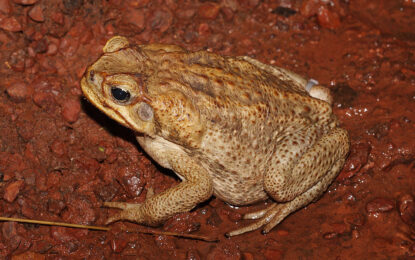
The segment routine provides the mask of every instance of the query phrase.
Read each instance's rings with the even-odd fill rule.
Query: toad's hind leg
[[[316,136],[312,134],[315,130],[311,127],[298,134],[297,140],[293,137],[287,139],[281,149],[286,149],[283,147],[288,147],[292,150],[285,151],[286,156],[285,160],[278,161],[272,168],[273,170],[265,174],[264,181],[264,185],[267,192],[276,202],[267,209],[253,213],[247,214],[244,218],[251,219],[258,219],[256,222],[248,226],[231,232],[227,235],[233,236],[254,230],[264,226],[263,232],[267,232],[279,223],[287,216],[291,213],[305,206],[318,198],[327,188],[337,175],[344,163],[346,155],[349,149],[349,144],[347,132],[340,128],[335,128],[315,141],[310,137]],[[300,136],[303,143],[308,142],[310,148],[302,152],[303,146],[298,145]],[[284,151],[277,150],[277,154],[282,154]],[[311,138],[307,141],[306,136]]]
[[[317,199],[326,190],[332,179],[334,179],[341,167],[343,166],[344,160],[338,160],[334,166],[326,176],[314,186],[307,191],[302,194],[291,201],[284,203],[278,203],[274,202],[269,206],[266,209],[244,215],[244,219],[259,219],[253,223],[249,225],[236,230],[230,232],[225,235],[229,237],[237,235],[256,230],[263,227],[262,233],[268,233],[271,229],[277,225],[286,217],[291,213],[301,208]]]

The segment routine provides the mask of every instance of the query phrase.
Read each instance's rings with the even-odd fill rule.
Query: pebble
[[[319,25],[324,28],[330,29],[334,29],[339,27],[341,23],[340,20],[339,16],[337,13],[330,10],[325,6],[321,6],[318,11],[317,16]]]
[[[23,82],[16,82],[8,88],[7,89],[6,91],[9,96],[13,101],[18,102],[24,101],[27,98],[31,95],[33,91],[28,85]]]
[[[270,260],[274,260],[283,259],[283,252],[280,250],[271,248],[267,248],[264,253],[265,259]]]
[[[43,10],[41,6],[37,5],[30,10],[28,14],[30,18],[37,22],[43,22],[44,20]]]
[[[66,206],[66,205],[62,200],[48,199],[47,207],[48,211],[57,215],[59,215]]]
[[[369,213],[378,213],[391,211],[395,206],[395,202],[392,200],[384,198],[377,198],[373,200],[366,204],[366,211]]]
[[[145,29],[145,23],[146,19],[145,18],[145,14],[142,10],[138,9],[132,9],[131,11],[127,12],[125,16],[123,17],[123,21],[128,24],[132,24],[137,32],[140,32]]]
[[[53,21],[58,24],[60,25],[64,25],[64,15],[60,12],[55,12],[53,13],[52,13],[50,17],[51,17],[52,21]]]
[[[324,234],[323,233],[323,238],[327,240],[330,240],[337,237],[338,235],[338,233],[334,232],[329,232]]]
[[[190,19],[195,15],[196,11],[193,9],[179,9],[176,14],[178,18],[183,19]]]
[[[210,248],[211,249],[205,259],[210,260],[223,260],[227,259],[234,260],[241,260],[242,256],[237,244],[231,241],[227,241]]]
[[[2,232],[3,238],[9,240],[14,237],[18,235],[17,230],[17,222],[4,222],[2,225]]]
[[[32,5],[38,2],[38,0],[13,0],[14,3],[22,5]]]
[[[19,197],[17,200],[18,203],[21,209],[21,213],[25,218],[32,219],[36,218],[38,216],[33,207],[36,204],[28,198],[23,197]]]
[[[75,238],[68,232],[69,230],[68,228],[59,226],[51,226],[50,229],[50,234],[52,238],[58,241],[65,242],[67,242],[75,240]]]
[[[175,239],[172,238],[174,237],[169,236],[159,235],[154,238],[156,245],[160,248],[158,249],[165,250],[173,250],[176,248]]]
[[[2,12],[6,14],[9,14],[11,10],[9,0],[0,0],[0,12]]]
[[[47,108],[48,107],[54,103],[54,98],[52,94],[51,93],[39,92],[35,92],[33,95],[32,99],[36,106],[43,108]]]
[[[127,240],[122,237],[117,237],[113,239],[111,239],[110,244],[111,250],[116,253],[120,253],[125,249],[128,244],[128,240]]]
[[[131,0],[129,1],[128,2],[128,3],[131,7],[136,8],[141,8],[146,6],[150,1],[151,0]]]
[[[58,156],[61,157],[67,153],[67,148],[64,142],[58,141],[60,140],[56,140],[51,144],[50,148],[53,153]]]
[[[242,259],[247,260],[254,260],[255,258],[253,253],[247,252],[243,252],[242,255]]]
[[[168,30],[172,24],[173,20],[173,16],[171,12],[169,11],[160,10],[156,10],[152,15],[150,19],[150,23],[152,30],[159,30],[161,34],[162,33]]]
[[[42,260],[46,259],[45,255],[34,252],[28,251],[25,252],[17,255],[13,255],[12,259],[15,260],[24,260],[29,259],[38,260]]]
[[[190,250],[186,252],[186,260],[200,260],[201,258],[197,251],[198,250],[191,249]]]
[[[242,218],[242,214],[235,211],[231,211],[230,213],[229,211],[228,218],[229,220],[235,222],[240,221]]]
[[[346,216],[345,215],[344,222],[347,224],[355,226],[361,226],[365,223],[365,219],[364,215],[363,215],[356,213],[354,214],[350,214]]]
[[[360,142],[356,143],[352,143],[350,154],[342,170],[336,180],[343,181],[352,177],[362,169],[362,167],[366,165],[368,162],[369,155],[372,147],[366,142]]]
[[[56,55],[56,54],[58,50],[58,46],[54,43],[50,43],[47,48],[46,54],[51,56]]]
[[[402,221],[411,226],[415,226],[415,203],[414,198],[411,194],[406,194],[399,197],[397,204],[398,211],[402,220]]]
[[[4,191],[3,199],[4,199],[9,202],[13,202],[16,198],[20,191],[23,187],[24,185],[24,181],[22,180],[17,180],[19,181],[15,181],[7,185]]]
[[[317,14],[319,8],[322,4],[322,1],[318,0],[306,0],[302,2],[302,7],[301,5],[300,12],[301,14],[306,17],[310,17],[316,14]]]
[[[199,25],[198,32],[200,36],[202,36],[209,35],[210,33],[210,29],[208,24],[206,23],[202,23]]]
[[[205,2],[199,7],[198,12],[198,13],[201,18],[213,20],[216,19],[219,13],[220,9],[221,8],[219,4],[211,2]]]
[[[81,109],[81,105],[79,100],[71,99],[69,99],[65,101],[62,106],[62,116],[65,121],[69,123],[73,123],[77,121],[78,120]]]
[[[5,18],[0,20],[0,28],[6,30],[6,31],[17,32],[22,31],[22,27],[18,20],[14,17],[5,17]]]

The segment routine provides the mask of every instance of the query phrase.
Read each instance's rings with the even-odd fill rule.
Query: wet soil
[[[133,133],[110,120],[82,98],[79,81],[87,65],[99,57],[106,40],[115,35],[122,35],[139,44],[154,42],[178,44],[192,50],[204,49],[226,55],[248,55],[267,63],[283,67],[317,80],[331,89],[335,98],[334,111],[351,137],[351,152],[342,172],[321,199],[291,215],[265,236],[257,231],[228,239],[223,236],[225,232],[246,225],[249,221],[240,219],[242,214],[265,206],[266,202],[248,207],[234,208],[213,197],[189,213],[179,214],[165,223],[159,230],[219,237],[219,242],[213,243],[161,235],[153,235],[122,231],[141,227],[132,223],[118,222],[108,232],[10,222],[0,222],[0,258],[13,259],[177,259],[407,259],[415,256],[415,174],[414,165],[415,143],[415,35],[415,3],[409,0],[364,0],[360,1],[338,0],[217,1],[147,0],[78,0],[72,1],[0,0],[0,192],[0,216],[6,216],[102,226],[112,211],[101,207],[103,201],[143,202],[148,192],[158,193],[178,183],[174,174],[159,167],[142,151],[134,139]]]

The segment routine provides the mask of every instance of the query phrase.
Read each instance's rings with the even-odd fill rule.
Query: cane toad
[[[231,236],[262,228],[264,233],[268,232],[288,215],[317,199],[328,187],[342,167],[349,150],[348,132],[338,126],[338,122],[331,109],[331,95],[325,87],[308,83],[305,79],[290,71],[267,65],[248,57],[225,57],[204,51],[190,52],[174,45],[151,44],[147,45],[131,45],[125,37],[116,36],[109,40],[103,49],[104,54],[88,68],[81,82],[82,90],[87,99],[110,117],[134,131],[141,147],[160,165],[174,171],[182,181],[176,186],[153,196],[141,204],[117,202],[105,202],[104,206],[122,209],[119,213],[109,219],[108,223],[119,220],[127,220],[150,225],[158,225],[175,214],[188,211],[213,195],[232,205],[245,205],[270,198],[274,201],[264,210],[244,215],[244,219],[258,219],[249,225],[227,234]]]

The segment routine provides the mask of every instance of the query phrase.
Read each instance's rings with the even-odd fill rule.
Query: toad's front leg
[[[119,220],[125,220],[153,226],[160,224],[177,213],[185,212],[189,211],[198,204],[208,199],[213,194],[213,186],[212,181],[207,171],[190,157],[183,153],[175,153],[168,156],[171,169],[175,172],[182,178],[182,182],[176,186],[154,196],[148,199],[143,204],[138,204],[119,202],[105,202],[103,206],[122,209],[122,211],[108,219],[107,224]]]

